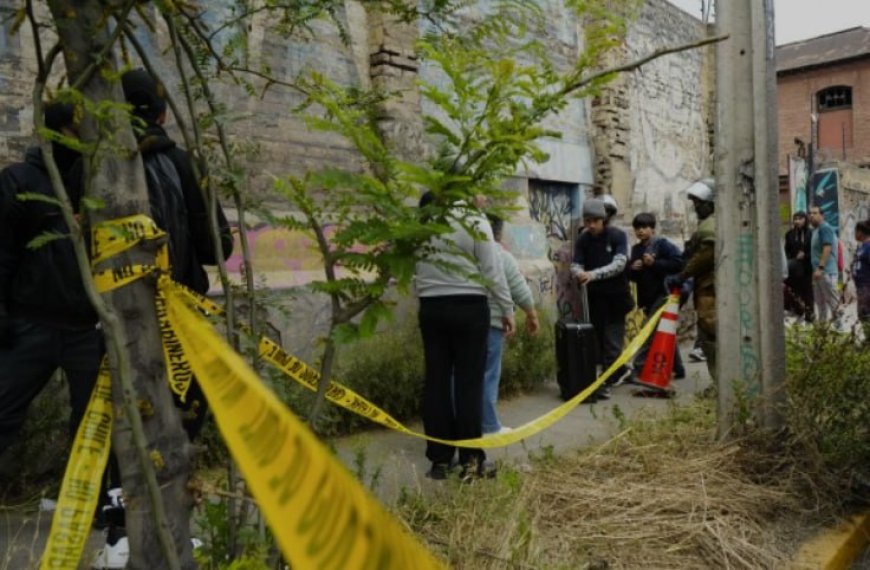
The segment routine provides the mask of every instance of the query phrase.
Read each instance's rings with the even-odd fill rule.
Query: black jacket
[[[0,172],[0,307],[0,311],[6,310],[10,315],[53,324],[88,327],[96,325],[97,316],[85,294],[81,276],[70,239],[54,239],[34,248],[27,247],[33,239],[45,234],[67,235],[69,231],[58,206],[42,200],[20,199],[23,194],[34,194],[54,199],[54,193],[44,164],[41,148],[35,147],[27,151],[24,161],[10,166]],[[73,184],[67,184],[73,206],[77,211],[80,197]]]
[[[664,283],[666,276],[677,274],[683,269],[684,264],[682,255],[679,248],[666,239],[658,236],[653,236],[648,244],[637,243],[632,248],[629,260],[629,278],[637,284],[637,294],[638,306],[648,310],[652,309],[667,292]],[[636,261],[641,260],[646,253],[652,253],[655,258],[653,265],[644,267],[640,270],[631,269],[632,264]]]
[[[172,141],[160,126],[150,125],[139,135],[139,145],[145,168],[152,216],[158,226],[169,234],[170,259],[173,279],[201,293],[208,291],[208,280],[203,265],[216,265],[217,261],[208,223],[208,211],[202,192],[194,174],[189,155]],[[221,237],[221,249],[225,260],[231,254],[233,245],[232,237],[226,217],[219,205],[217,213]]]
[[[794,228],[790,229],[785,235],[785,252],[788,260],[796,259],[799,252],[804,252],[803,263],[808,269],[811,263],[811,251],[810,253],[812,232],[807,226],[800,229]]]

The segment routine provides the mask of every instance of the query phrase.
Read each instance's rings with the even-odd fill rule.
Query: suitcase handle
[[[589,308],[587,288],[586,284],[579,284],[578,282],[577,286],[578,286],[581,298],[581,321],[586,324],[591,324],[589,313]]]

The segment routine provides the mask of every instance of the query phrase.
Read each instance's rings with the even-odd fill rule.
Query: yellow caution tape
[[[390,429],[423,439],[459,447],[482,448],[497,448],[516,443],[537,433],[561,419],[598,389],[614,372],[629,361],[655,329],[655,324],[663,311],[662,307],[629,343],[627,348],[613,364],[587,388],[552,411],[505,434],[462,440],[443,440],[410,429],[373,403],[338,382],[330,381],[325,395],[328,400],[341,407]],[[116,255],[135,245],[141,239],[154,239],[164,234],[144,215],[123,219],[119,229],[108,223],[94,229],[94,239],[101,251],[110,251]],[[287,353],[271,339],[262,336],[259,341],[259,353],[262,358],[304,387],[316,392],[320,379],[319,372]],[[158,316],[161,320],[161,332],[170,346],[163,345],[172,390],[183,398],[190,384],[190,370],[166,319],[160,293],[158,293]],[[98,281],[108,287],[117,288],[156,270],[152,267],[137,266],[105,276],[97,275]],[[177,286],[178,295],[190,305],[210,314],[222,315],[226,312],[220,305],[182,286]],[[117,235],[126,235],[127,239],[119,239]]]
[[[497,448],[516,443],[545,429],[561,419],[598,389],[613,373],[629,361],[654,331],[657,322],[664,310],[663,305],[629,343],[626,349],[614,363],[588,387],[571,399],[544,415],[506,433],[465,440],[443,440],[410,429],[374,404],[352,390],[334,381],[330,381],[326,393],[326,398],[337,405],[386,427],[415,437],[458,447],[483,448]],[[284,352],[278,344],[264,336],[259,339],[259,353],[261,357],[301,385],[316,392],[321,377],[318,372],[300,360]],[[191,306],[213,315],[224,315],[224,309],[216,303],[182,286],[175,284],[179,297]]]
[[[212,328],[208,323],[183,301],[178,286],[166,279],[161,281],[172,325],[211,406],[218,426],[286,558],[294,567],[344,570],[370,568],[397,569],[428,569],[445,567],[403,529],[318,440],[260,380],[244,361]]]
[[[157,239],[166,235],[149,216],[139,214],[94,224],[91,234],[91,251],[92,265],[96,265],[128,250],[142,241]]]
[[[142,214],[96,224],[92,231],[92,245],[93,265],[103,262],[128,250],[142,241],[159,239],[166,236],[165,232],[159,228],[153,220]],[[158,290],[156,297],[156,310],[163,342],[162,345],[170,388],[184,403],[192,380],[192,374],[166,316],[165,301]],[[155,272],[169,272],[168,246],[164,244],[158,248],[155,265],[129,265],[118,268],[95,271],[93,275],[98,291],[104,293],[120,288]]]
[[[158,289],[156,296],[156,310],[162,342],[162,347],[170,388],[172,392],[178,395],[181,402],[184,402],[194,376],[187,358],[168,317],[165,296],[162,289]]]
[[[99,500],[102,477],[108,457],[112,425],[111,378],[104,358],[96,384],[73,443],[62,484],[47,543],[40,566],[41,570],[77,568],[86,540],[90,534],[93,517]]]
[[[166,245],[160,248],[155,265],[139,265],[94,272],[99,288],[105,293],[155,272],[163,272],[158,282],[157,308],[171,388],[183,397],[194,373],[198,375],[218,424],[288,560],[303,567],[336,568],[439,568],[443,567],[389,515],[258,379],[243,361],[193,308],[212,314],[224,314],[221,306],[171,281],[166,274],[170,265]],[[69,568],[77,566],[98,500],[100,481],[108,455],[111,426],[110,378],[104,366],[77,435],[41,568]],[[591,385],[563,405],[507,434],[457,441],[440,440],[409,429],[368,400],[336,382],[330,382],[326,396],[332,402],[394,430],[425,439],[461,447],[492,448],[513,444],[550,426],[575,408],[633,356],[653,331],[663,306],[635,337],[620,358]],[[96,226],[92,238],[94,264],[104,262],[143,241],[165,236],[147,216],[134,216]],[[259,346],[261,357],[304,386],[316,391],[320,373],[282,350],[275,342],[263,336]]]

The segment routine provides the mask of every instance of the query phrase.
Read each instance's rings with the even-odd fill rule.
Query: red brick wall
[[[851,148],[847,148],[847,159],[856,162],[865,161],[870,162],[870,57],[866,59],[777,77],[778,93],[777,91],[779,134],[779,170],[781,174],[787,174],[787,156],[796,154],[797,150],[793,140],[797,137],[808,143],[810,139],[810,103],[815,93],[827,87],[843,85],[852,87],[852,109]],[[842,136],[830,137],[836,140],[836,148],[821,149],[820,158],[842,158],[841,141]]]

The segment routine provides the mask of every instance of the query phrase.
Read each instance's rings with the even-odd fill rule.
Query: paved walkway
[[[591,444],[603,442],[618,434],[620,425],[613,413],[616,406],[628,419],[642,410],[666,410],[668,399],[640,398],[631,395],[632,387],[625,385],[615,389],[610,400],[591,404],[581,404],[564,418],[548,429],[517,444],[487,451],[488,457],[499,462],[505,462],[521,468],[527,462],[530,453],[539,453],[548,448],[558,454],[576,450]],[[442,483],[424,477],[431,464],[425,457],[425,440],[382,429],[377,429],[337,440],[335,447],[339,456],[355,473],[354,460],[356,456],[364,457],[366,472],[370,474],[377,469],[381,470],[379,483],[373,490],[383,502],[390,504],[395,501],[403,487],[425,489]],[[552,382],[544,385],[532,392],[499,404],[499,419],[504,426],[518,426],[545,414],[562,403],[556,383]],[[710,379],[705,363],[692,363],[686,358],[687,378],[673,383],[677,393],[677,401],[690,399],[709,385]],[[422,426],[418,421],[407,426],[416,431],[422,431]],[[688,355],[691,345],[684,347],[683,355]]]
[[[522,468],[531,453],[540,453],[546,449],[558,454],[578,449],[593,443],[605,441],[618,433],[618,422],[615,418],[613,407],[617,407],[628,419],[643,409],[665,410],[668,400],[632,397],[629,385],[615,389],[609,401],[580,405],[563,419],[545,431],[514,445],[488,451],[489,458]],[[442,483],[427,479],[424,475],[429,466],[424,454],[425,444],[424,440],[383,429],[375,429],[333,442],[337,454],[353,472],[357,472],[356,461],[362,458],[367,474],[380,469],[380,480],[374,491],[384,503],[391,504],[397,499],[402,488],[430,489]],[[50,527],[51,513],[41,512],[0,511],[0,570],[27,570],[36,566]],[[508,426],[517,426],[541,416],[561,404],[555,382],[544,385],[532,392],[501,403],[499,413],[501,422]],[[687,378],[674,383],[678,401],[689,399],[710,384],[706,364],[686,362]],[[103,540],[102,532],[94,531],[90,537],[83,560],[90,562]],[[420,422],[413,422],[408,427],[422,432]],[[687,356],[690,346],[685,346],[683,354]],[[87,564],[81,564],[80,569],[88,568]]]

